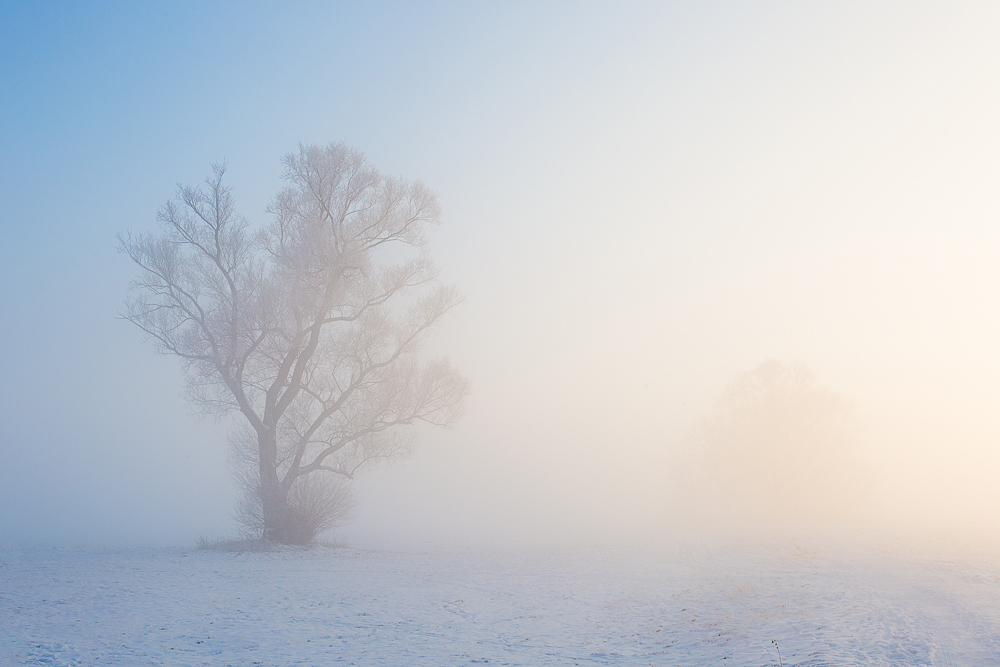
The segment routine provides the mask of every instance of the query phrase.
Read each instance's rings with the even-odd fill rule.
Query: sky
[[[769,359],[805,363],[822,385],[850,400],[858,416],[858,451],[873,481],[869,518],[874,529],[965,529],[987,535],[999,527],[1000,426],[994,417],[1000,396],[1000,208],[996,184],[1000,175],[1000,7],[988,2],[757,3],[701,2],[307,3],[0,3],[0,530],[0,544],[182,544],[235,533],[225,422],[201,419],[183,402],[181,369],[118,316],[134,268],[116,249],[117,233],[154,230],[156,209],[182,184],[197,184],[224,160],[242,213],[258,225],[280,184],[281,157],[301,144],[347,141],[387,173],[421,180],[438,193],[445,223],[432,234],[431,250],[443,276],[466,296],[427,344],[428,355],[446,354],[472,383],[465,419],[450,430],[422,429],[414,456],[356,480],[360,509],[337,536],[355,545],[400,546],[663,536],[697,512],[676,482],[687,434],[731,379]]]

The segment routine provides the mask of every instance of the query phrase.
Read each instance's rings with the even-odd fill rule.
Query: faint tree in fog
[[[162,352],[179,356],[185,368],[190,399],[207,413],[219,415],[240,411],[248,429],[233,436],[245,474],[248,461],[256,473],[247,480],[252,492],[238,512],[247,523],[258,521],[263,538],[284,543],[304,543],[350,508],[350,499],[339,482],[374,462],[400,456],[409,450],[416,421],[448,426],[459,418],[468,383],[443,359],[423,363],[417,354],[421,338],[459,299],[454,289],[436,283],[436,271],[426,252],[426,228],[439,223],[437,198],[421,184],[382,175],[357,151],[342,144],[305,147],[284,158],[286,186],[268,208],[274,219],[263,231],[252,231],[248,220],[237,214],[230,186],[223,185],[224,165],[201,187],[180,187],[176,198],[159,209],[160,233],[121,236],[120,247],[142,270],[133,283],[124,316],[154,339]]]
[[[865,476],[855,457],[854,419],[851,405],[845,398],[818,385],[813,374],[801,363],[785,364],[772,360],[736,377],[722,393],[707,416],[696,424],[692,435],[710,493],[733,504],[734,512],[778,519],[811,519],[843,516],[845,509],[856,507]]]

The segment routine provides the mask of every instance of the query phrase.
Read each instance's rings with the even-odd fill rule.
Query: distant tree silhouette
[[[697,423],[692,433],[697,458],[703,470],[708,492],[717,496],[737,515],[763,518],[812,520],[840,516],[856,507],[864,482],[862,469],[855,457],[855,432],[851,404],[841,396],[818,385],[813,374],[801,363],[784,364],[770,359],[751,371],[739,375],[722,392],[708,415]]]

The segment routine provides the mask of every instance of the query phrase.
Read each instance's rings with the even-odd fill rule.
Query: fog
[[[198,536],[232,536],[236,492],[227,466],[229,422],[200,419],[183,401],[181,368],[118,316],[134,267],[114,246],[117,232],[154,230],[156,208],[173,195],[176,183],[197,184],[225,159],[241,212],[256,224],[266,224],[265,206],[280,186],[280,158],[299,144],[345,140],[387,173],[421,180],[437,192],[445,220],[429,244],[443,277],[466,296],[427,342],[427,356],[446,355],[473,383],[464,418],[451,430],[423,427],[413,456],[357,477],[358,511],[333,537],[356,546],[412,548],[657,542],[700,531],[829,530],[936,540],[990,541],[1000,528],[1000,426],[995,417],[1000,400],[1000,202],[995,195],[1000,169],[1000,8],[986,3],[798,3],[436,4],[425,7],[183,5],[167,9],[4,6],[0,11],[0,313],[0,544],[193,544]],[[816,510],[791,517],[767,503],[749,517],[732,511],[755,493],[732,483],[715,495],[720,470],[698,457],[691,435],[732,383],[767,360],[802,365],[849,409],[849,458],[823,496],[795,477],[842,445],[811,440],[775,479],[790,506],[814,501]],[[770,473],[748,464],[731,474],[740,481]]]

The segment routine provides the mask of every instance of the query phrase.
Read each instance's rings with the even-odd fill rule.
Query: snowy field
[[[687,546],[648,550],[506,553],[408,553],[324,548],[248,554],[174,549],[101,551],[69,550],[0,551],[0,664],[5,665],[658,665],[777,665],[776,639],[785,665],[1000,665],[1000,560],[919,557],[902,549],[832,550],[798,548],[787,545],[764,548]]]

